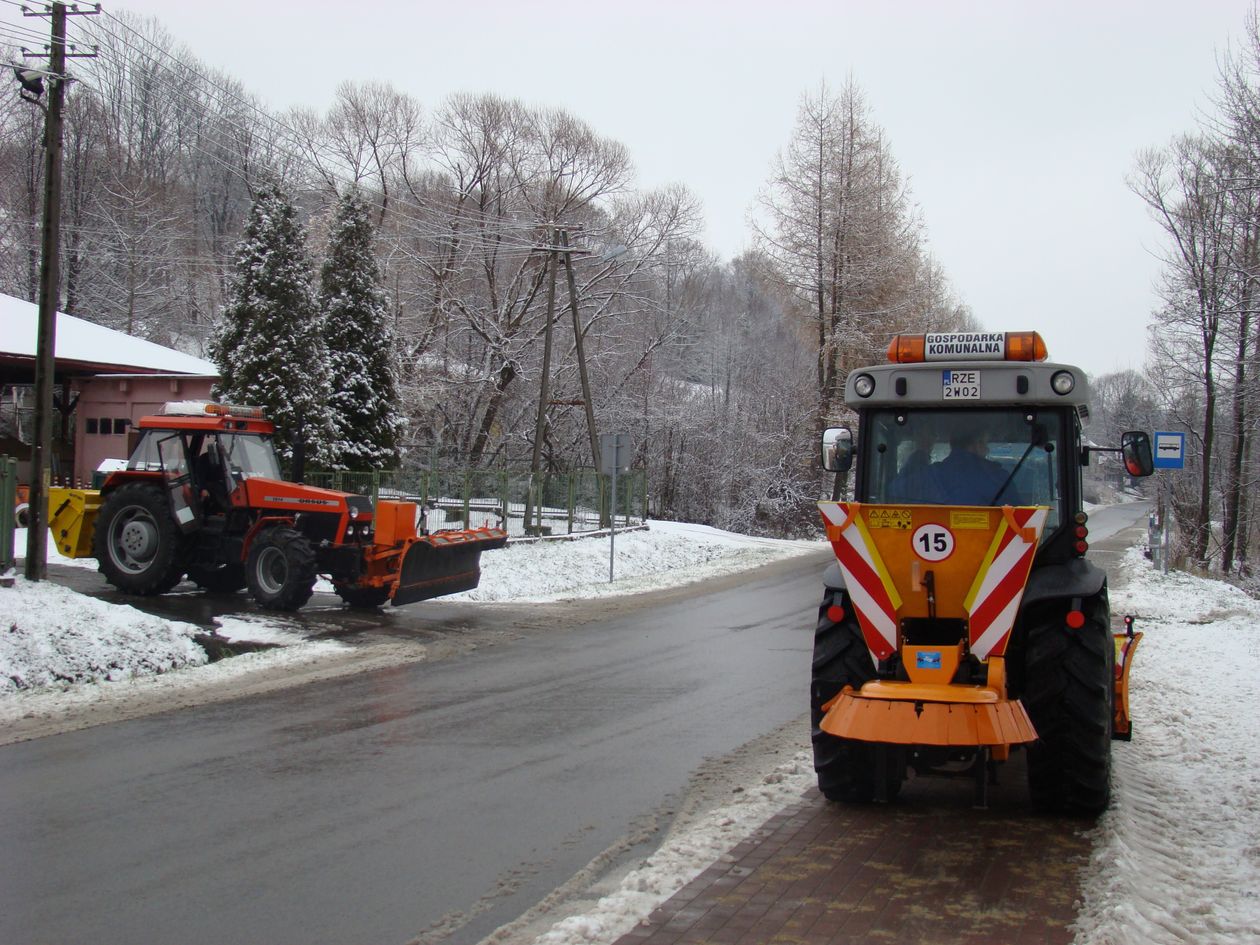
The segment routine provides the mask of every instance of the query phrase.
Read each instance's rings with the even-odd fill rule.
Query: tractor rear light
[[[857,395],[864,398],[869,397],[874,391],[876,386],[874,378],[870,375],[865,373],[857,376],[854,381],[854,390]]]
[[[1051,386],[1055,393],[1065,396],[1071,393],[1075,387],[1075,377],[1070,371],[1059,371],[1054,374],[1051,379]]]
[[[1076,513],[1073,519],[1074,522],[1079,525],[1084,525],[1088,520],[1088,515],[1083,511]]]
[[[845,611],[843,607],[837,604],[833,604],[827,608],[826,615],[829,621],[836,624],[843,622],[845,615]]]
[[[1072,610],[1067,613],[1065,620],[1066,625],[1072,629],[1079,629],[1083,627],[1085,623],[1085,616],[1083,612],[1079,610]]]
[[[1074,548],[1077,554],[1082,556],[1085,555],[1088,550],[1088,544],[1084,539],[1075,541]]]
[[[1075,537],[1078,539],[1085,539],[1088,535],[1088,528],[1083,525],[1077,525],[1074,530]]]

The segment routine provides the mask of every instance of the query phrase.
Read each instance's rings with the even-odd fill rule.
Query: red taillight
[[[1088,550],[1088,543],[1083,540],[1077,540],[1074,545],[1075,552],[1079,555],[1085,555]]]
[[[1082,524],[1075,527],[1075,537],[1078,539],[1083,539],[1087,537],[1088,533],[1088,528]]]
[[[1065,621],[1068,627],[1075,629],[1079,629],[1085,625],[1085,615],[1080,610],[1073,610],[1068,612]]]
[[[827,614],[828,619],[833,623],[840,624],[844,619],[845,615],[845,611],[843,607],[839,605],[832,605],[828,607]]]

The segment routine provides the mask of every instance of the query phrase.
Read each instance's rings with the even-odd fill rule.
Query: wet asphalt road
[[[698,765],[802,715],[806,707],[812,628],[826,552],[705,592],[429,662],[0,747],[0,941],[8,943],[331,943],[474,942],[519,915],[611,845],[662,818]],[[304,618],[312,628],[349,619],[355,632],[405,632],[465,632],[480,620],[511,622],[511,611],[445,605],[420,605],[413,616],[365,617],[327,609]],[[195,595],[158,605],[180,609],[225,607]],[[87,572],[68,581],[100,581]]]

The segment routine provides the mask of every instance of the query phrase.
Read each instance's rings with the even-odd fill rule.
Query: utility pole
[[[66,58],[78,56],[92,56],[96,53],[68,53],[66,47],[66,24],[68,15],[93,15],[101,11],[98,3],[94,9],[68,11],[66,3],[56,0],[42,12],[23,9],[23,16],[51,16],[51,41],[47,49],[49,100],[45,115],[45,169],[39,300],[35,377],[35,408],[36,437],[32,448],[28,535],[25,574],[27,580],[38,581],[46,577],[48,491],[51,475],[56,316],[59,305],[59,237],[62,161],[62,129],[66,83]],[[25,57],[43,56],[22,48]]]
[[[592,463],[597,469],[600,464],[601,453],[584,350],[584,335],[580,319],[577,293],[571,252],[565,252],[564,257],[575,341],[575,349],[592,453]],[[559,236],[561,246],[567,250],[569,246],[567,231],[561,230]]]
[[[555,248],[555,234],[553,229],[550,235],[549,243],[552,248],[549,254],[548,267],[548,290],[544,332],[544,350],[538,409],[531,465],[531,480],[526,502],[524,527],[527,535],[531,524],[531,517],[535,504],[540,510],[542,501],[541,490],[537,489],[541,466],[542,444],[545,432],[547,409],[550,397],[550,365],[552,353],[553,326],[555,311],[555,295],[558,260],[558,254]]]

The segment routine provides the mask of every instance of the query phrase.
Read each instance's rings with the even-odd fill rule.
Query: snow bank
[[[478,588],[446,599],[457,600],[537,602],[560,599],[582,599],[615,594],[627,594],[687,583],[754,567],[789,556],[816,551],[827,547],[824,542],[772,540],[740,535],[701,525],[652,521],[647,529],[616,534],[613,567],[615,581],[609,582],[610,541],[607,537],[516,543],[481,556],[482,579]]]
[[[19,577],[12,589],[0,589],[0,694],[45,687],[127,679],[207,663],[206,652],[191,639],[199,630],[195,625],[152,617],[133,608],[105,603],[48,582],[31,583]]]
[[[1233,586],[1177,573],[1154,572],[1136,548],[1123,560],[1130,582],[1111,596],[1114,613],[1136,613],[1143,636],[1130,678],[1134,741],[1115,744],[1112,806],[1096,827],[1093,859],[1082,881],[1083,902],[1076,926],[1076,945],[1230,945],[1256,941],[1260,920],[1260,757],[1255,719],[1260,673],[1260,604]]]
[[[534,940],[533,945],[605,945],[616,941],[670,897],[790,803],[796,802],[814,781],[811,756],[807,751],[778,767],[752,788],[741,791],[730,804],[713,810],[689,828],[671,837],[650,857],[625,877],[616,891],[600,899],[589,912],[565,918]]]

